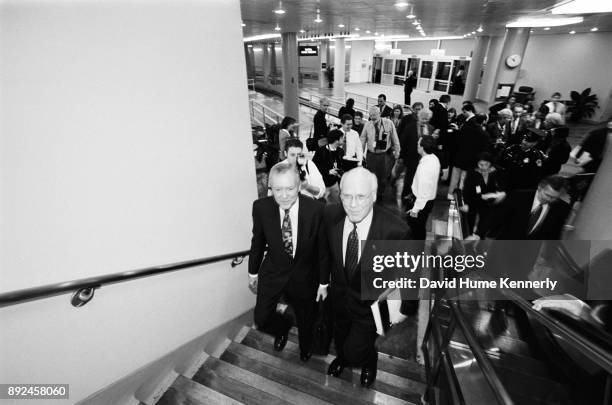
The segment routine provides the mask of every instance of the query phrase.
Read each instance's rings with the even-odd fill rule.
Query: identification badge
[[[477,194],[481,194],[481,188],[480,186],[476,186],[475,189]]]

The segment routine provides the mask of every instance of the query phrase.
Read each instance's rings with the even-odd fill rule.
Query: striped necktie
[[[353,276],[354,273],[357,266],[358,260],[359,240],[357,230],[357,225],[353,222],[354,228],[350,233],[348,238],[346,251],[345,258],[345,270],[349,279]]]

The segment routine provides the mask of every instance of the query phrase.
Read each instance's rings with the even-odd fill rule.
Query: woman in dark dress
[[[502,202],[505,197],[504,188],[500,181],[500,177],[496,171],[492,164],[492,156],[487,152],[479,154],[477,166],[474,170],[468,171],[466,177],[463,190],[464,205],[459,209],[467,213],[468,223],[470,234],[474,234],[481,238],[485,237],[491,226],[492,214],[498,205]]]
[[[348,114],[352,116],[354,120],[355,112],[355,111],[353,107],[354,105],[354,99],[350,98],[349,97],[346,101],[346,105],[341,107],[338,113],[338,117],[342,117],[344,114]]]

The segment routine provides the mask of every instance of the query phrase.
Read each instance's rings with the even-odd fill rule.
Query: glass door
[[[397,85],[403,85],[404,83],[406,73],[406,69],[407,61],[402,59],[396,59],[395,63],[394,78],[394,84]]]
[[[451,61],[437,61],[436,64],[436,69],[434,85],[433,90],[447,93],[450,85],[451,71]]]
[[[382,75],[381,84],[389,84],[387,85],[393,84],[393,77],[394,59],[385,59],[387,58],[383,59],[383,70]]]
[[[465,87],[465,83],[470,62],[467,60],[462,59],[458,60],[453,60],[453,68],[452,72],[451,85],[449,90],[449,94],[463,95]]]
[[[417,89],[429,92],[433,76],[434,62],[433,60],[426,60],[421,60],[418,77],[417,84]]]

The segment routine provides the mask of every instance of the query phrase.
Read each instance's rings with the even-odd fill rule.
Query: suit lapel
[[[297,259],[299,255],[303,245],[303,241],[307,231],[305,228],[307,222],[305,218],[307,214],[304,202],[304,198],[300,194],[299,198],[298,219],[298,224],[297,231],[298,233],[296,241],[297,245],[298,246],[294,247],[295,251],[294,259]]]
[[[343,210],[341,210],[340,213],[335,220],[334,223],[331,234],[330,243],[332,251],[336,253],[332,255],[336,262],[335,267],[341,271],[337,272],[342,274],[345,279],[346,277],[344,270],[343,259],[342,245],[343,235],[343,231],[345,215]]]

